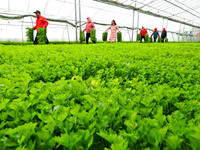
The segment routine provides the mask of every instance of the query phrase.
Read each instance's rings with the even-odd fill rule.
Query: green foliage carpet
[[[180,149],[185,150],[200,150],[200,45],[197,43],[172,43],[162,44],[158,43],[154,44],[128,43],[104,43],[106,44],[72,45],[37,45],[39,46],[28,45],[24,46],[0,45],[0,150],[12,149],[23,150],[49,150],[53,149],[66,150],[106,150],[110,149],[115,150],[157,150],[161,149],[166,150]]]

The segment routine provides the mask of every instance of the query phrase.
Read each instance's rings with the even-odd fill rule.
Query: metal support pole
[[[166,31],[168,28],[168,20],[167,18],[166,27]]]
[[[69,33],[68,24],[66,24],[67,28],[67,31],[69,43],[70,45],[70,38]]]
[[[178,39],[178,43],[180,41],[180,37],[181,29],[181,24],[180,22],[179,34]]]
[[[33,21],[32,15],[31,18],[32,28],[34,26]]]
[[[28,2],[27,13],[29,11],[30,1],[30,0]]]
[[[162,30],[164,26],[164,19],[163,17],[162,24]]]
[[[33,21],[32,15],[30,18],[31,18],[32,28],[34,26]],[[34,36],[34,29],[33,32],[33,39],[35,39]]]
[[[137,25],[137,31],[136,40],[137,42],[137,38],[139,27],[139,12],[138,12]]]
[[[134,21],[135,15],[135,11],[133,9],[133,16],[132,29],[132,37],[131,41],[133,42],[134,30]]]
[[[193,43],[194,41],[194,26],[192,29],[192,39],[191,37]],[[193,24],[193,21],[192,22]]]
[[[198,36],[199,38],[199,43],[200,41],[200,35]]]
[[[10,0],[8,0],[8,9],[10,12]]]
[[[172,33],[173,43],[174,41],[174,34]]]
[[[184,23],[183,30],[184,35],[185,33],[185,25]],[[185,41],[185,37],[183,36],[182,35],[182,40]],[[185,19],[184,20],[185,22]]]
[[[74,0],[75,4],[75,33],[76,39],[76,43],[78,43],[77,29],[77,5],[76,0]]]
[[[46,12],[46,10],[50,1],[51,0],[47,0],[44,8],[43,14],[47,13]]]
[[[79,0],[79,28],[81,32],[81,0]]]
[[[167,28],[168,30],[168,20],[167,18],[166,25],[166,29],[168,32]],[[168,36],[167,38],[169,39]]]
[[[129,37],[130,42],[131,40],[130,34],[128,28],[127,30]]]
[[[23,29],[24,17],[22,20],[21,30],[22,36],[22,40],[24,43],[23,34]]]
[[[123,42],[125,38],[125,37],[127,33],[127,31],[124,35],[123,33],[124,38],[123,36]]]
[[[66,26],[63,30],[62,42],[63,40],[64,42],[64,34],[66,27],[67,29],[67,23]]]
[[[33,21],[32,15],[30,18],[31,18],[32,28],[34,26]],[[33,40],[35,40],[34,36],[35,37],[34,31],[35,32],[33,29]]]
[[[192,38],[191,36],[191,42],[195,41],[194,40],[193,32],[194,28],[192,28],[192,33],[191,34]]]

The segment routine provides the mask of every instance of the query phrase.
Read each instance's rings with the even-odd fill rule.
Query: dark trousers
[[[140,42],[142,43],[143,38],[145,42],[145,36],[141,36],[141,41]]]
[[[157,38],[155,36],[154,38],[154,42],[157,42]]]
[[[36,37],[34,41],[34,45],[37,45],[38,43],[38,35],[36,35]],[[47,44],[49,44],[49,41],[46,35],[45,42]]]
[[[90,33],[86,33],[86,44],[88,44],[89,43],[89,39],[91,34]],[[94,43],[96,43],[96,41],[91,41]]]
[[[162,43],[166,42],[165,41],[165,38],[162,37]]]

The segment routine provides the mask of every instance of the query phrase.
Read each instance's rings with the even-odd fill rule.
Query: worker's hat
[[[33,13],[37,14],[37,13],[41,14],[42,13],[38,10],[37,10]]]

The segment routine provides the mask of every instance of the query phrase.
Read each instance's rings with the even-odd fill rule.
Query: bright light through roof
[[[42,13],[42,15],[48,18],[67,20],[74,24],[75,13],[74,10],[74,0],[1,0],[0,11],[0,15],[10,15],[15,16],[28,14],[32,14],[36,10],[40,10]],[[177,20],[188,22],[195,25],[199,25],[200,19],[192,14],[196,14],[198,16],[200,12],[200,2],[196,0],[192,1],[186,0],[171,0],[176,5],[178,4],[184,9],[178,8],[167,1],[169,0],[118,0],[116,1],[124,4],[138,7],[146,11],[148,11],[165,16],[167,16]],[[81,0],[81,15],[82,23],[85,22],[87,17],[90,16],[94,22],[102,24],[110,24],[114,18],[119,26],[127,27],[131,28],[133,23],[133,11],[126,9],[102,3],[91,0]],[[32,27],[35,23],[36,18],[27,17],[27,18],[16,20],[4,20],[0,19],[0,40],[26,40],[25,31],[26,33],[25,27]],[[140,13],[139,18],[139,27],[144,26],[149,29],[153,29],[156,27],[160,30],[165,26],[169,31],[176,32],[190,32],[194,30],[194,29],[188,26],[173,22],[168,20],[147,15]],[[71,41],[75,39],[75,28],[65,23],[50,22],[48,33],[51,40],[68,40],[68,34],[70,34]],[[97,36],[100,41],[103,33],[108,26],[96,25],[97,31]],[[123,34],[123,39],[129,41],[132,33],[130,29],[122,28],[121,30]],[[134,27],[137,28],[137,19],[139,13],[135,12],[134,23]],[[171,39],[177,40],[177,35],[171,34]],[[134,39],[136,36],[136,29],[134,32]],[[189,13],[182,9],[188,10],[192,13]],[[13,36],[12,33],[14,32],[18,33]],[[83,25],[82,29],[85,27]],[[148,32],[151,34],[151,31]],[[79,11],[78,16],[79,18]]]

